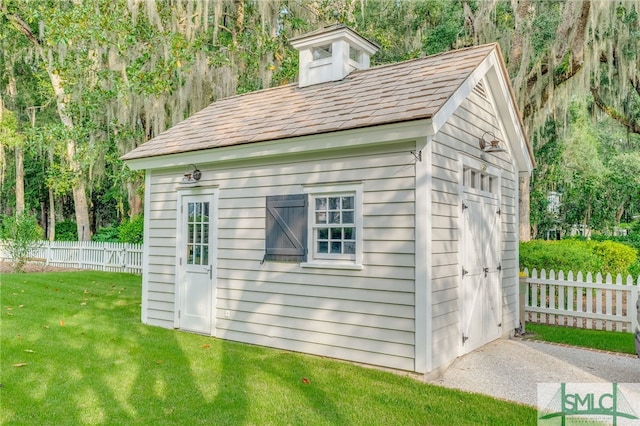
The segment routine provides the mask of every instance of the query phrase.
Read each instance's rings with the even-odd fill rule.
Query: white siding
[[[207,166],[203,160],[198,166],[203,174],[201,184],[218,186],[219,201],[216,335],[223,338],[406,370],[414,369],[414,189],[415,157],[409,152],[415,148],[415,142],[358,150],[345,150],[339,153],[297,156],[275,163],[260,161],[227,164],[223,169]],[[260,263],[264,255],[265,197],[301,193],[303,185],[350,182],[363,182],[363,239],[363,270],[302,268],[298,263],[274,262]],[[147,212],[150,216],[148,323],[173,327],[175,293],[176,187],[183,171],[176,169],[152,175],[150,201]]]
[[[503,330],[509,333],[515,326],[518,261],[515,248],[518,242],[517,209],[517,173],[508,152],[487,154],[481,160],[477,142],[485,131],[491,130],[499,139],[504,140],[491,100],[485,96],[484,89],[476,88],[434,137],[432,162],[433,172],[432,199],[432,259],[433,265],[432,284],[433,369],[449,364],[459,353],[461,342],[459,303],[459,286],[461,282],[461,266],[459,262],[460,237],[459,218],[461,210],[460,189],[460,155],[467,155],[502,170],[501,207],[503,250],[502,256]]]

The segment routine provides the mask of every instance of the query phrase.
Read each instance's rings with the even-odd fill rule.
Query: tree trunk
[[[67,99],[60,75],[55,71],[53,64],[51,64],[39,39],[32,31],[28,24],[18,15],[9,13],[5,5],[1,4],[0,9],[7,18],[33,45],[37,53],[44,65],[52,86],[56,99],[57,109],[60,120],[67,130],[71,131],[74,127],[72,119],[66,110],[67,104]],[[66,142],[67,148],[67,158],[70,168],[78,178],[73,188],[73,194],[78,236],[79,240],[90,240],[91,234],[90,224],[85,182],[81,177],[82,171],[79,163],[76,158],[76,142],[69,136]]]
[[[529,189],[530,183],[530,176],[519,178],[519,240],[522,242],[530,241],[531,237],[530,216],[530,193]]]
[[[132,182],[127,182],[127,188],[129,208],[129,217],[132,218],[135,216],[143,213],[143,202],[141,196],[138,194],[136,185]]]
[[[55,201],[54,192],[52,188],[48,188],[48,201],[49,205],[48,212],[47,233],[47,237],[49,241],[55,241],[55,236],[56,216]],[[53,146],[48,146],[48,158],[50,166],[53,166],[54,160],[54,150]]]
[[[55,228],[56,224],[55,209],[55,201],[53,189],[49,188],[48,193],[49,199],[48,218],[47,237],[49,241],[55,241]]]
[[[3,191],[4,187],[4,183],[6,162],[5,156],[4,145],[0,143],[0,195]],[[4,109],[2,96],[0,93],[0,122],[3,118],[3,109]],[[5,207],[2,203],[2,197],[0,197],[0,215],[5,214],[4,207]]]
[[[16,177],[15,186],[16,208],[16,214],[20,214],[24,212],[25,208],[24,178],[24,156],[22,146],[18,145],[15,148]]]

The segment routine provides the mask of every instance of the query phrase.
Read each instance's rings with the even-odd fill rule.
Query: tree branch
[[[618,111],[614,107],[607,105],[600,95],[597,87],[591,87],[591,92],[593,96],[595,104],[599,109],[622,125],[630,132],[636,134],[640,134],[640,123],[636,122]]]
[[[35,35],[29,26],[19,15],[10,13],[3,2],[0,6],[0,12],[11,22],[13,26],[26,36],[33,44],[39,47],[43,46],[42,45],[40,39]]]

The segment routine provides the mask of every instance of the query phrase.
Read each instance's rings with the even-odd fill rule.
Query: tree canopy
[[[209,0],[139,1],[117,0],[40,1],[0,0],[0,214],[10,214],[23,208],[37,214],[49,237],[53,238],[56,221],[75,221],[79,238],[87,239],[98,230],[142,213],[142,175],[128,170],[118,157],[220,98],[288,83],[296,80],[298,56],[287,40],[338,20],[378,43],[382,50],[372,58],[372,65],[390,63],[472,45],[497,42],[501,47],[526,129],[534,145],[538,166],[531,182],[531,221],[534,236],[559,226],[583,224],[603,231],[633,218],[638,209],[637,161],[640,138],[640,76],[638,72],[640,45],[640,0],[617,1],[467,0]],[[549,191],[563,194],[559,211],[549,208]]]

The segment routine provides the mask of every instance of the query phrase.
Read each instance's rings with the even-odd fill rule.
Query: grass
[[[320,425],[536,424],[536,412],[534,408],[418,382],[410,378],[327,359],[220,340],[214,338],[143,325],[140,321],[140,277],[126,274],[91,272],[17,274],[0,276],[0,384],[0,424],[169,424],[190,425],[289,424]]]
[[[576,346],[629,354],[636,354],[634,343],[634,334],[630,333],[598,330],[576,328],[527,323],[525,328],[527,333],[532,333],[532,336],[526,336],[533,339]]]

